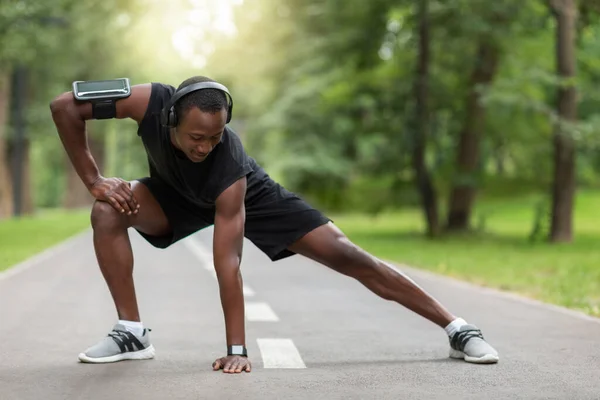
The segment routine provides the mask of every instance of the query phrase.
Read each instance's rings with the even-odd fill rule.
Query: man
[[[83,182],[96,200],[91,211],[94,245],[99,265],[116,307],[118,322],[105,338],[79,355],[80,362],[104,363],[130,359],[151,359],[155,351],[140,318],[132,275],[133,257],[127,228],[134,227],[153,247],[164,248],[201,229],[214,225],[213,251],[226,327],[227,355],[213,362],[213,369],[231,373],[250,372],[251,366],[245,347],[245,321],[242,277],[239,270],[244,235],[273,261],[300,254],[357,280],[383,299],[395,301],[443,328],[449,337],[450,356],[475,363],[496,363],[499,355],[484,339],[478,328],[453,315],[406,276],[352,243],[326,216],[272,180],[258,164],[246,153],[238,136],[226,125],[231,118],[231,99],[226,91],[210,88],[192,90],[197,83],[215,82],[205,77],[192,77],[177,88],[157,82],[132,86],[130,97],[116,101],[116,118],[131,118],[138,123],[138,131],[148,156],[150,176],[131,182],[102,176],[87,146],[85,121],[94,118],[90,103],[75,101],[70,91],[59,96],[50,105],[54,122],[67,154]],[[181,97],[171,106],[174,96]]]

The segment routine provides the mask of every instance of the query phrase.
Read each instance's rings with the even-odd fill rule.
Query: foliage
[[[234,2],[235,36],[222,19],[222,3],[199,0],[152,1],[130,0],[58,0],[50,2],[18,0],[0,2],[0,69],[10,72],[17,65],[27,65],[30,81],[27,121],[31,147],[35,199],[38,205],[57,206],[65,189],[64,154],[50,119],[48,104],[54,96],[69,89],[72,80],[127,76],[135,83],[159,81],[176,85],[190,75],[206,74],[228,85],[235,97],[233,126],[243,138],[251,155],[276,179],[323,208],[377,213],[417,203],[410,158],[415,136],[413,88],[417,55],[416,2],[412,0],[318,0],[261,0]],[[552,127],[555,120],[555,89],[562,83],[555,77],[555,26],[546,1],[454,1],[430,0],[431,37],[430,110],[431,131],[426,158],[437,187],[445,197],[454,173],[457,139],[465,117],[465,100],[479,40],[493,40],[501,45],[500,69],[492,85],[480,88],[487,110],[478,181],[481,186],[496,178],[524,182],[546,191],[552,175]],[[600,121],[598,88],[600,64],[594,56],[599,50],[600,14],[592,2],[581,2],[582,14],[578,27],[578,65],[579,121],[568,130],[576,139],[578,151],[578,178],[580,185],[594,186],[600,169],[597,133]],[[131,121],[90,121],[90,134],[106,139],[106,173],[131,178],[147,173],[145,156]]]

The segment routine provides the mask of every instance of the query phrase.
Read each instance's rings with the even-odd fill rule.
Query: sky
[[[171,42],[180,55],[186,60],[190,61],[195,68],[203,68],[206,64],[206,57],[210,55],[214,50],[214,46],[208,39],[207,31],[219,34],[224,34],[228,36],[234,36],[237,32],[235,25],[233,12],[235,6],[243,4],[243,0],[189,0],[191,7],[189,10],[182,10],[183,14],[181,20],[186,22],[173,32],[171,38]]]

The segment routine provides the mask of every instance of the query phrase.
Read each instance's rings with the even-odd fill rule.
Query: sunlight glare
[[[188,22],[174,31],[171,37],[172,44],[182,58],[192,62],[196,68],[206,65],[206,59],[215,49],[215,44],[209,41],[212,36],[218,37],[220,35],[231,37],[236,35],[237,31],[234,20],[233,7],[243,4],[243,0],[220,0],[216,1],[208,0],[189,0],[193,9],[185,11],[187,17],[181,19]]]

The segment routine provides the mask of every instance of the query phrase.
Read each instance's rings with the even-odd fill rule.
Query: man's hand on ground
[[[236,356],[229,356],[220,358],[216,360],[213,364],[213,369],[216,371],[222,368],[224,373],[241,373],[242,371],[251,372],[251,363],[247,357],[235,355]]]
[[[130,183],[120,178],[107,178],[101,177],[94,182],[90,189],[90,193],[98,200],[107,202],[113,206],[118,212],[128,214],[126,215],[137,214],[139,207],[139,205],[133,194]]]

